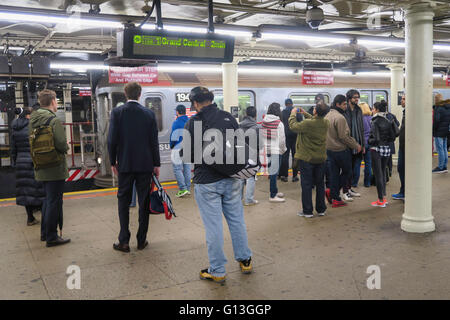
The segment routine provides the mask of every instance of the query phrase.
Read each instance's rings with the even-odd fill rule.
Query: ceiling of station
[[[393,38],[404,38],[404,7],[419,0],[402,0],[398,1],[384,0],[317,0],[305,1],[283,0],[214,0],[214,19],[216,27],[246,28],[253,32],[262,27],[304,31],[312,31],[305,21],[306,9],[316,5],[323,10],[325,18],[318,30],[331,33],[363,36],[367,35]],[[14,22],[0,19],[0,50],[7,44],[11,47],[23,48],[32,45],[36,51],[48,52],[58,58],[74,58],[74,54],[69,52],[59,53],[57,51],[83,50],[90,54],[116,48],[115,28],[87,28],[68,23],[54,24],[45,21],[33,22]],[[258,37],[237,37],[236,42],[236,55],[249,59],[254,57],[284,60],[304,61],[327,60],[341,62],[350,59],[357,51],[362,50],[375,61],[387,63],[404,61],[404,48],[392,46],[379,46],[375,47],[350,44],[335,44],[326,42],[291,41],[280,39],[262,39]],[[103,0],[1,0],[0,11],[35,12],[42,14],[68,14],[74,17],[80,16],[95,17],[106,20],[113,19],[122,22],[130,21],[138,24],[145,17],[145,8],[152,5],[151,1]],[[206,26],[208,18],[208,2],[204,0],[162,0],[162,17],[165,24]],[[435,13],[434,32],[434,41],[450,43],[450,1],[432,1],[433,9]],[[442,67],[450,66],[450,51],[438,51],[434,52],[435,64]],[[86,55],[76,57],[83,60],[92,59],[92,55]]]

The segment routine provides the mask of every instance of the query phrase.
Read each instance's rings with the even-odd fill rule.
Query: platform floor
[[[279,183],[279,189],[286,194],[287,201],[281,205],[268,203],[268,179],[262,176],[257,180],[256,197],[261,203],[256,206],[245,208],[249,242],[254,254],[254,274],[242,275],[233,257],[231,242],[227,227],[225,233],[228,278],[224,285],[199,280],[198,271],[208,265],[203,226],[193,196],[179,200],[174,196],[176,188],[168,189],[179,217],[167,222],[162,216],[150,216],[149,247],[142,251],[136,251],[137,209],[131,209],[132,252],[128,254],[113,251],[112,246],[118,235],[117,201],[113,191],[68,196],[64,203],[64,235],[72,239],[72,243],[61,247],[47,248],[39,239],[39,225],[27,227],[24,208],[0,202],[0,299],[450,299],[450,215],[449,198],[450,174],[433,175],[433,209],[437,230],[429,234],[410,234],[399,230],[404,205],[402,201],[390,201],[388,208],[372,208],[370,202],[376,200],[376,188],[358,187],[363,196],[344,208],[328,209],[327,216],[308,219],[296,216],[300,206],[300,183]],[[81,269],[81,290],[68,290],[66,270],[69,265],[78,265]],[[366,272],[369,265],[379,265],[381,272],[381,290],[368,290],[366,283],[369,276]],[[388,195],[398,192],[398,177],[395,173],[387,187]]]

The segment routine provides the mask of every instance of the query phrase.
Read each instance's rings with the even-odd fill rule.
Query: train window
[[[315,105],[315,97],[318,93],[304,94],[294,94],[296,93],[288,95],[290,99],[291,98],[295,107],[301,106],[301,107],[305,108],[305,110],[311,113],[312,113],[312,109]],[[325,93],[321,93],[323,94],[325,99],[325,103],[330,106],[330,98],[329,94]]]
[[[360,97],[359,103],[364,103],[362,102],[369,104],[372,108],[371,103],[371,99],[369,98],[369,94],[367,93],[362,93],[361,92]]]
[[[239,92],[238,100],[239,108],[239,121],[242,121],[246,114],[246,110],[248,106],[250,106],[254,105],[254,97],[253,93],[249,92]],[[215,95],[214,102],[217,104],[218,108],[223,110],[224,106],[223,101],[223,93],[221,92],[219,93],[215,92],[214,95]]]
[[[145,100],[145,106],[151,109],[154,113],[156,117],[157,127],[158,125],[158,131],[162,131],[163,127],[162,106],[162,99],[159,97],[147,97]]]
[[[120,106],[124,104],[127,100],[124,94],[123,93],[119,93],[115,92],[113,93],[112,94],[112,102],[113,108],[115,108]]]

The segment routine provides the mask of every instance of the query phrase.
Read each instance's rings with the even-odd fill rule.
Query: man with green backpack
[[[60,120],[56,116],[57,107],[56,92],[46,89],[38,93],[38,97],[41,108],[31,114],[30,123],[30,151],[34,166],[35,174],[35,180],[43,182],[46,195],[43,205],[42,213],[41,232],[41,241],[46,241],[46,246],[49,247],[61,245],[68,243],[71,239],[63,239],[57,232],[57,224],[62,228],[63,210],[63,192],[65,180],[68,178],[68,171],[65,155],[68,149],[65,132]]]

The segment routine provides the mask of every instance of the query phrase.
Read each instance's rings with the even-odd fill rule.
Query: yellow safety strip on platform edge
[[[63,194],[63,196],[78,195],[87,194],[104,192],[108,192],[117,191],[118,188],[116,187],[112,188],[99,189],[80,191],[72,192],[68,192]],[[169,186],[177,184],[176,183],[176,181],[169,181],[171,182],[165,182],[160,184],[164,186]],[[15,198],[6,198],[4,199],[0,199],[0,202],[5,202],[14,201],[17,199]]]

